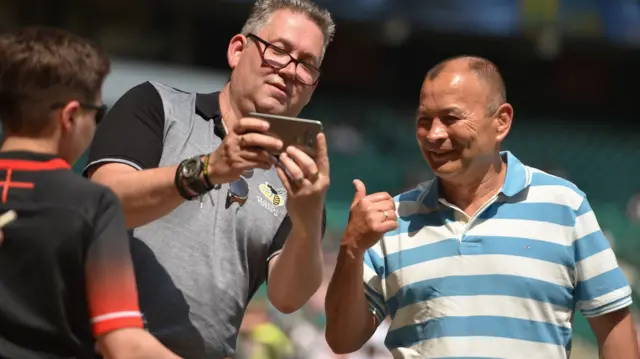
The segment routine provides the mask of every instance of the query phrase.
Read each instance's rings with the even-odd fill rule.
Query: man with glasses
[[[37,27],[32,27],[0,35],[0,108],[4,137],[0,152],[0,213],[14,212],[17,218],[3,227],[3,239],[0,248],[0,358],[96,358],[96,344],[106,358],[178,358],[143,329],[128,238],[120,203],[113,192],[73,173],[70,166],[85,150],[106,107],[101,104],[101,87],[110,67],[108,57],[85,39],[61,30]]]
[[[281,141],[265,134],[268,122],[246,116],[251,111],[296,117],[310,99],[319,79],[322,60],[336,28],[329,13],[308,0],[261,0],[256,3],[241,33],[232,38],[227,49],[228,62],[232,71],[230,80],[221,91],[210,94],[186,93],[158,83],[146,82],[131,89],[118,100],[99,128],[89,153],[89,163],[84,172],[93,180],[111,187],[123,202],[128,227],[133,230],[132,247],[142,311],[150,332],[171,349],[187,358],[220,358],[234,355],[237,334],[247,303],[265,280],[270,301],[280,311],[290,313],[300,308],[319,287],[322,277],[321,239],[324,229],[324,200],[329,184],[329,164],[324,134],[317,137],[317,155],[314,159],[296,148],[284,148]],[[281,156],[271,155],[283,149]]]

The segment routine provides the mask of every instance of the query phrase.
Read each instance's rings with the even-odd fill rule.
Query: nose
[[[431,123],[431,125],[428,129],[426,136],[426,140],[431,143],[437,143],[441,141],[446,139],[448,135],[447,130],[447,126],[438,118],[434,118]]]
[[[288,65],[283,68],[279,70],[279,74],[281,74],[285,79],[294,80],[296,77],[296,72],[297,64],[293,61],[291,61]]]

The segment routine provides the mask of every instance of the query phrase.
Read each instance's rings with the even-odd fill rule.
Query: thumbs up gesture
[[[392,197],[386,192],[380,192],[368,195],[367,196],[365,184],[359,180],[354,180],[354,186],[356,191],[350,209],[350,214],[342,244],[350,249],[353,254],[360,255],[380,240],[385,233],[398,227],[397,221],[396,208]]]

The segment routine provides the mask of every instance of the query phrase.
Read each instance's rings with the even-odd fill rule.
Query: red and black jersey
[[[22,359],[41,358],[96,358],[95,337],[116,329],[128,327],[143,327],[130,253],[129,240],[120,203],[113,192],[72,172],[69,165],[61,159],[47,155],[24,152],[0,152],[0,214],[13,208],[17,213],[17,219],[4,228],[4,240],[0,247],[0,358]]]

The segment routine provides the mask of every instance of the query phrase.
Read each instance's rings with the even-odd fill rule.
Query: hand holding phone
[[[289,145],[298,148],[314,159],[316,156],[316,141],[317,135],[323,131],[323,125],[320,121],[297,118],[284,116],[267,114],[252,112],[248,116],[264,120],[269,123],[269,129],[266,134],[279,139],[283,142],[283,152]]]
[[[203,169],[202,174],[208,177],[210,184],[216,184],[229,183],[235,181],[247,170],[259,168],[267,170],[273,167],[275,163],[272,154],[281,151],[283,147],[282,141],[266,134],[268,122],[255,118],[246,117],[238,120],[224,138],[221,144],[212,153],[205,157],[206,173]]]

